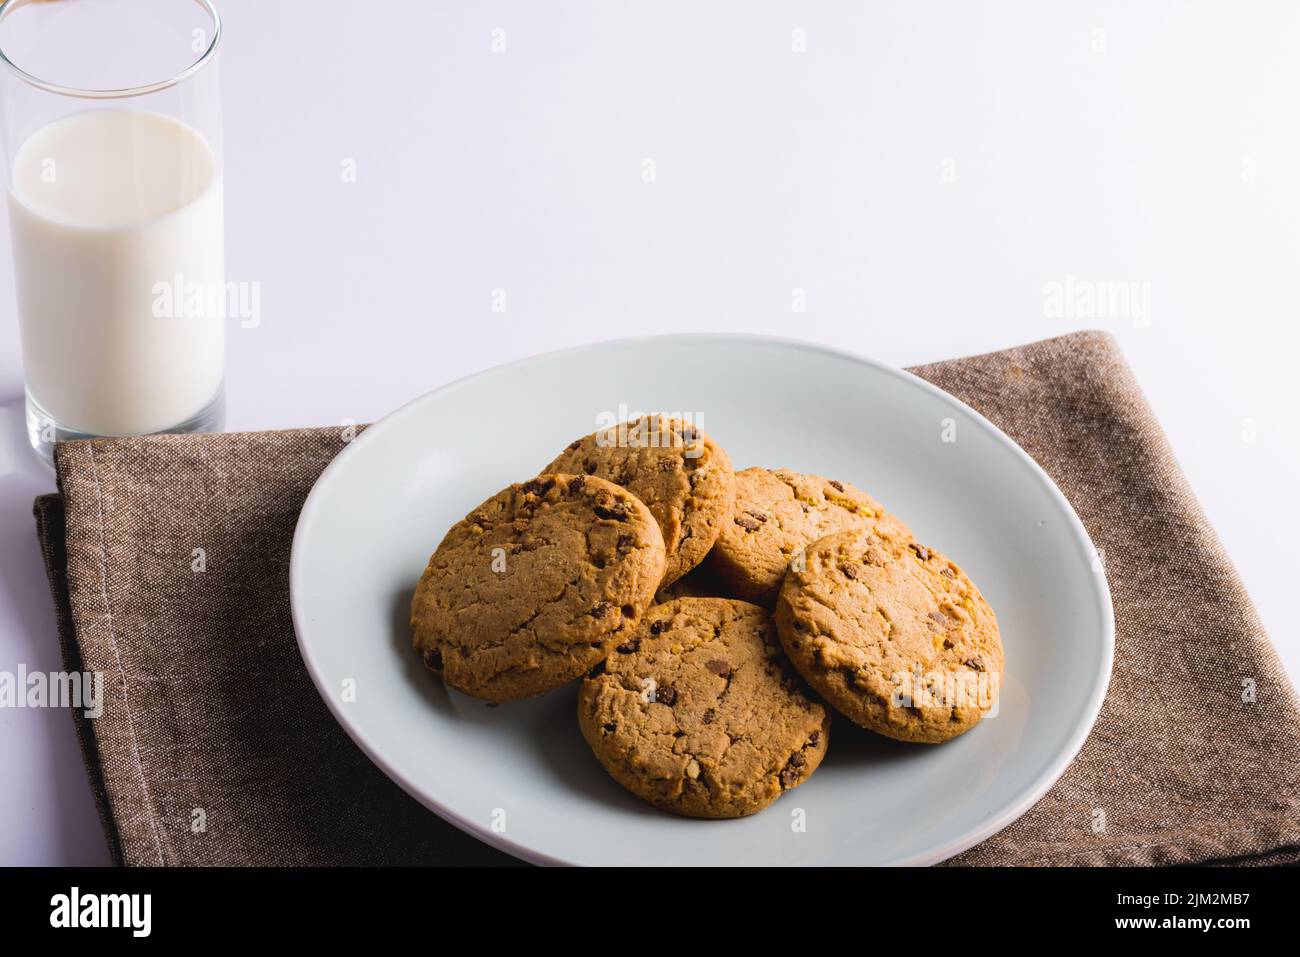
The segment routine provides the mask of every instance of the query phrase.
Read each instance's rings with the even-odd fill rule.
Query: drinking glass
[[[223,427],[226,306],[218,49],[222,33],[219,15],[209,0],[5,0],[0,5],[0,120],[30,441],[50,461],[55,442],[75,438],[218,430]]]

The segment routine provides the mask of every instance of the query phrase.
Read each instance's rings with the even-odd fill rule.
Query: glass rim
[[[189,0],[205,10],[212,22],[213,30],[211,41],[201,55],[185,69],[167,78],[150,83],[126,88],[112,89],[86,89],[67,86],[42,79],[28,72],[11,60],[0,44],[0,62],[21,80],[34,87],[57,95],[85,99],[121,99],[149,94],[177,85],[197,73],[215,56],[222,34],[222,26],[220,16],[211,0]],[[15,10],[40,0],[1,0],[0,5],[0,24]]]

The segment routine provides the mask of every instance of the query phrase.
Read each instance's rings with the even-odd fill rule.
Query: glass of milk
[[[221,118],[216,57],[221,35],[220,18],[209,0],[5,0],[0,5],[0,113],[19,330],[22,344],[29,434],[34,448],[50,460],[55,442],[82,437],[220,430],[224,420],[223,382],[228,291],[225,283],[221,150]]]

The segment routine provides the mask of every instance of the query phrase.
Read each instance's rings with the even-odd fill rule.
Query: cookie
[[[748,468],[735,474],[735,508],[730,520],[724,524],[708,562],[735,596],[770,608],[775,603],[781,582],[792,560],[813,542],[832,533],[848,530],[868,530],[880,536],[912,540],[908,528],[866,493],[847,483],[784,469]]]
[[[783,657],[769,615],[758,606],[734,600],[685,598],[650,608],[643,620],[584,681],[579,698],[579,722],[583,734],[600,762],[619,783],[658,808],[695,818],[733,818],[755,813],[807,779],[820,764],[827,747],[831,712],[808,694]]]
[[[499,492],[450,529],[430,559],[413,596],[411,618],[414,647],[451,688],[496,703],[540,694],[574,679],[605,658],[611,647],[634,629],[653,597],[663,573],[665,552],[658,526],[646,506],[629,492],[597,477],[547,474]]]
[[[879,538],[865,531],[848,531],[827,536],[806,549],[802,568],[792,568],[782,586],[774,615],[782,645],[797,671],[838,711],[861,726],[902,741],[940,743],[973,728],[996,705],[1005,663],[995,614],[967,575],[946,557],[915,542]]]
[[[734,475],[727,453],[699,429],[680,420],[650,414],[590,435],[571,443],[544,471],[594,475],[624,487],[645,502],[660,525],[668,555],[663,585],[671,584],[701,562],[712,547],[732,510]]]

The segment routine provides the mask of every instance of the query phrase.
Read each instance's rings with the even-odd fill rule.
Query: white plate
[[[494,846],[533,862],[588,864],[930,864],[956,854],[1010,824],[1047,791],[1077,753],[1097,714],[1109,680],[1113,650],[1112,603],[1091,542],[1065,498],[1026,453],[972,409],[916,377],[865,359],[807,344],[754,337],[678,336],[615,341],[544,355],[482,372],[419,398],[368,429],[330,464],[309,496],[297,526],[291,560],[292,611],[301,653],[322,696],[343,727],[378,766],[432,811]],[[572,439],[636,411],[687,412],[729,452],[736,466],[784,466],[847,480],[866,489],[903,518],[922,541],[947,553],[967,569],[999,616],[1007,671],[998,713],[964,736],[943,746],[905,745],[872,736],[841,719],[834,722],[827,759],[812,779],[758,815],[736,821],[697,822],[658,812],[618,787],[591,755],[576,726],[576,686],[497,708],[442,689],[409,650],[408,600],[428,557],[449,527],[496,490],[532,476]]]

